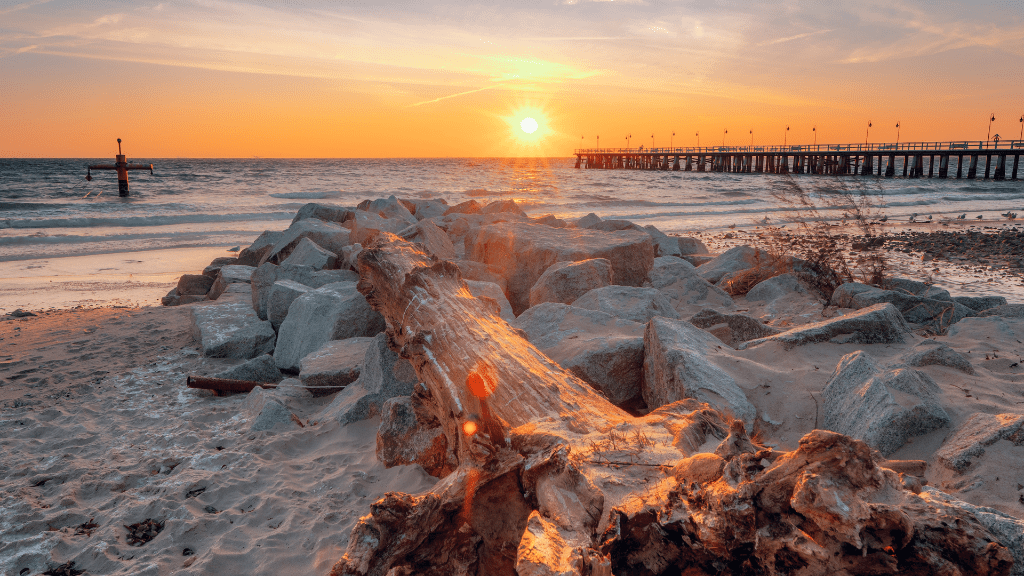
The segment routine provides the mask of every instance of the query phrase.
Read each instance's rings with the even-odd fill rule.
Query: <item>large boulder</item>
[[[351,208],[331,204],[313,203],[307,203],[299,209],[293,219],[292,224],[305,219],[317,219],[325,222],[329,222],[339,224],[350,218],[350,213],[354,210]]]
[[[996,316],[1007,318],[1024,318],[1024,304],[1006,304],[983,310],[976,315],[983,317]]]
[[[641,286],[653,264],[654,250],[649,234],[632,230],[606,233],[589,230],[558,228],[520,222],[505,222],[480,227],[476,234],[468,234],[465,240],[467,258],[497,267],[507,282],[506,293],[515,313],[519,314],[529,306],[529,290],[551,264],[561,261],[576,261],[594,258],[605,258],[611,262],[615,282],[629,286]]]
[[[272,383],[280,382],[283,378],[283,376],[276,366],[271,354],[264,354],[224,370],[213,375],[216,378]]]
[[[923,486],[920,496],[929,504],[939,503],[954,507],[966,512],[977,520],[991,535],[998,543],[1006,547],[1014,559],[1014,564],[1009,576],[1024,576],[1024,521],[1001,511],[992,508],[977,506],[956,499],[938,489],[931,486]]]
[[[748,302],[770,302],[794,294],[805,294],[808,292],[806,288],[793,273],[787,273],[770,278],[758,283],[745,294],[746,298]]]
[[[917,345],[914,350],[903,358],[902,363],[908,366],[919,367],[934,365],[949,367],[971,375],[975,375],[975,369],[967,358],[944,343],[939,343],[933,340],[925,340]]]
[[[242,407],[242,412],[250,422],[249,429],[254,432],[271,430],[278,427],[285,428],[293,428],[297,425],[292,413],[277,399],[261,387],[257,386],[247,395]]]
[[[643,324],[619,318],[605,312],[580,308],[559,303],[547,302],[530,308],[512,322],[512,326],[523,331],[528,340],[554,361],[605,394],[613,404],[624,405],[639,398],[643,373]]]
[[[301,359],[299,381],[315,395],[325,395],[335,393],[354,381],[359,377],[367,350],[376,340],[372,337],[355,337],[342,340],[332,340],[325,343],[320,348]]]
[[[191,274],[184,274],[179,279],[177,286],[177,293],[180,295],[204,296],[208,294],[211,288],[214,283],[215,279],[209,276],[201,274],[197,275]]]
[[[404,204],[393,195],[386,199],[377,199],[360,204],[359,208],[366,211],[377,215],[386,219],[395,219],[404,221],[407,225],[415,224],[417,220]]]
[[[685,260],[671,256],[656,258],[645,285],[657,289],[669,299],[674,309],[681,315],[691,315],[706,308],[730,310],[734,308],[734,302],[730,295],[697,275],[697,268]]]
[[[251,276],[255,270],[253,266],[235,265],[229,265],[221,268],[207,295],[209,299],[214,300],[218,299],[228,288],[232,284],[238,283],[249,284]]]
[[[570,304],[584,294],[593,289],[611,285],[613,281],[613,275],[611,263],[607,259],[601,258],[597,258],[571,262],[556,262],[547,268],[530,290],[529,297],[529,303],[531,307],[546,302],[554,302]]]
[[[454,466],[448,459],[448,444],[439,420],[420,402],[415,401],[415,397],[397,396],[384,401],[381,407],[380,421],[376,441],[376,454],[379,461],[387,468],[395,466],[417,464],[421,465],[428,474],[438,477],[446,475]]]
[[[267,304],[267,317],[276,331],[280,326],[287,316],[290,307],[294,300],[313,289],[307,286],[288,279],[276,281],[271,288],[269,298]]]
[[[481,208],[480,213],[487,214],[510,213],[525,217],[526,213],[521,208],[514,200],[500,200],[492,202]]]
[[[399,358],[397,354],[388,347],[387,336],[383,333],[379,333],[366,349],[359,378],[336,395],[332,402],[317,415],[316,420],[333,420],[345,424],[365,419],[379,414],[382,406],[386,400],[396,397],[408,397],[412,392],[418,378],[411,364],[406,360]]]
[[[642,228],[650,235],[655,246],[655,253],[656,257],[673,256],[681,256],[678,238],[668,236],[652,225],[647,225]]]
[[[721,343],[717,338],[687,322],[656,317],[647,324],[644,334],[644,362],[643,397],[649,409],[653,409],[686,398],[695,398],[725,412],[751,425],[756,415],[756,410],[732,376],[717,365],[714,360],[729,362],[730,358],[721,349]]]
[[[979,297],[961,296],[956,296],[953,300],[977,312],[979,312],[1007,304],[1007,299],[1002,296],[983,296]]]
[[[767,252],[747,246],[736,246],[698,267],[697,274],[704,279],[713,284],[718,284],[722,278],[728,274],[749,269],[757,265],[759,261],[768,262]]]
[[[472,199],[448,208],[442,215],[445,216],[452,214],[475,214],[480,213],[482,207],[480,203]]]
[[[265,263],[254,270],[250,278],[252,306],[261,319],[267,319],[267,308],[272,287],[279,280],[291,280],[315,289],[330,284],[341,282],[358,282],[359,274],[350,270],[323,270],[319,271],[307,266],[276,265],[271,263]]]
[[[886,290],[855,282],[841,284],[834,292],[831,299],[833,305],[844,308],[860,309],[886,302],[891,303],[900,311],[908,322],[919,324],[931,324],[943,329],[974,313],[970,308],[950,300],[942,300],[921,297],[902,289]],[[927,293],[926,289],[921,291]]]
[[[436,199],[427,199],[405,200],[403,202],[417,220],[421,220],[443,216],[445,212],[449,207],[446,200],[440,198]]]
[[[974,413],[955,430],[936,453],[938,461],[951,470],[961,473],[968,469],[974,460],[982,456],[986,448],[1001,440],[1005,440],[1019,446],[1024,443],[1024,414],[998,414]]]
[[[744,297],[748,315],[761,318],[780,326],[792,327],[820,320],[824,303],[819,297],[816,291],[807,286],[792,273],[785,273],[762,281],[753,286]]]
[[[640,323],[645,323],[655,316],[677,319],[680,317],[669,300],[656,289],[627,286],[618,286],[614,285],[594,289],[589,291],[571,304],[576,307],[602,311],[624,319]]]
[[[274,357],[279,369],[294,372],[299,371],[301,359],[320,348],[325,342],[360,336],[372,336],[384,330],[384,321],[382,316],[371,308],[362,295],[357,291],[355,282],[341,282],[324,286],[301,295],[293,301],[284,320],[280,326]]]
[[[203,270],[202,274],[214,279],[217,277],[221,268],[227,265],[244,264],[246,263],[239,262],[239,257],[217,257]]]
[[[511,323],[515,318],[511,306],[500,286],[492,282],[485,282],[469,280],[465,280],[471,294],[480,299],[492,301],[497,307],[497,312],[500,317],[506,321]]]
[[[953,301],[953,299],[948,291],[937,287],[931,284],[905,278],[888,278],[884,284],[884,288],[890,290],[895,290],[914,295],[919,297],[945,301]]]
[[[781,333],[781,331],[766,325],[761,321],[746,315],[738,314],[724,314],[715,310],[705,309],[689,319],[690,323],[713,334],[723,342],[734,348],[741,343],[758,338],[762,338]]]
[[[331,269],[337,267],[337,255],[333,252],[324,249],[315,242],[307,237],[300,240],[291,253],[282,263],[283,266],[308,266],[316,270]]]
[[[351,218],[343,224],[351,230],[349,238],[349,244],[360,244],[365,246],[369,240],[381,232],[386,232],[397,234],[409,226],[410,222],[403,218],[384,218],[378,214],[361,210],[355,210]]]
[[[602,219],[594,213],[588,213],[587,215],[580,218],[572,222],[573,226],[579,228],[588,228],[593,225],[597,223],[602,221]]]
[[[940,404],[938,398],[940,391],[934,381],[922,372],[906,367],[883,369],[865,351],[857,351],[842,357],[823,391],[824,428],[862,440],[885,455],[893,453],[905,444],[909,437],[921,435],[949,424],[949,416]]]
[[[398,235],[404,239],[421,244],[427,252],[441,260],[455,260],[457,256],[455,248],[447,233],[430,220],[422,220],[401,231]]]
[[[274,351],[276,335],[270,322],[260,320],[248,304],[243,302],[221,304],[213,303],[197,305],[191,309],[191,319],[190,332],[204,356],[249,359]]]
[[[348,231],[340,225],[313,218],[307,218],[295,222],[284,231],[279,239],[263,257],[259,263],[269,262],[280,265],[291,253],[303,238],[308,238],[320,246],[332,252],[336,252],[340,247],[349,243]]]
[[[500,269],[478,262],[462,259],[453,261],[459,268],[462,278],[467,281],[475,281],[492,283],[499,286],[505,294],[506,290],[506,280],[501,274]]]
[[[710,253],[706,246],[700,239],[691,237],[678,237],[677,240],[679,247],[680,255],[705,255]]]
[[[818,322],[811,323],[771,336],[742,343],[737,348],[741,350],[770,341],[778,341],[787,348],[813,343],[830,341],[836,343],[871,344],[880,343],[903,343],[911,333],[910,327],[899,311],[890,302],[871,306],[843,316]]]
[[[267,230],[262,233],[249,247],[242,249],[239,253],[236,264],[252,266],[258,266],[267,254],[273,247],[285,234],[281,231],[275,231]]]
[[[590,225],[586,228],[593,230],[608,232],[627,230],[645,231],[644,228],[634,223],[627,220],[615,219],[610,219],[606,220],[601,220]]]

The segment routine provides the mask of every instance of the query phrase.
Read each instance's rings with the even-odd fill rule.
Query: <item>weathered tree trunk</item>
[[[919,483],[876,465],[866,444],[825,430],[809,433],[793,453],[778,453],[750,441],[740,421],[730,421],[706,405],[688,399],[665,406],[641,418],[631,417],[539,352],[498,316],[496,304],[472,297],[454,264],[434,261],[415,245],[383,233],[359,255],[360,290],[387,321],[391,343],[416,369],[460,466],[423,495],[391,493],[376,502],[353,530],[345,556],[333,567],[331,575],[484,574],[490,575],[599,574],[878,574],[915,573],[1008,574],[1011,557],[972,516],[919,492]]]

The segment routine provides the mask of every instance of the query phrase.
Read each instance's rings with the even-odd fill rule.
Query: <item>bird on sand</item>
[[[910,222],[914,222],[916,217],[918,216],[918,213],[914,213],[910,215],[909,220]]]
[[[960,215],[956,218],[962,220],[966,219],[966,213],[964,213]]]
[[[932,220],[933,216],[930,214],[926,216],[927,220]]]
[[[887,215],[880,218],[880,222],[886,222],[888,220],[888,216]]]
[[[980,215],[976,216],[976,219],[980,220],[983,219],[983,215]]]
[[[232,252],[237,252],[240,250],[240,246],[233,246],[235,247],[228,248],[227,251]]]

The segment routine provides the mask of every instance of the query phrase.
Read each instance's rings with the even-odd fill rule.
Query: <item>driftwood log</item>
[[[928,497],[916,479],[876,465],[867,444],[819,429],[804,437],[794,452],[778,452],[750,440],[743,425],[696,401],[686,400],[658,408],[644,417],[632,417],[541,353],[499,317],[496,303],[472,297],[454,264],[432,258],[421,247],[384,232],[359,254],[360,290],[386,320],[390,345],[412,363],[428,393],[421,395],[439,422],[457,467],[428,492],[415,495],[391,492],[376,502],[354,528],[346,552],[333,568],[331,575],[484,574],[491,575],[764,574],[1008,574],[1013,558],[970,514]]]

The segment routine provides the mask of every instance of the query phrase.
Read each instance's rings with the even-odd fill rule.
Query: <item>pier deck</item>
[[[893,144],[838,144],[774,146],[677,147],[669,148],[582,148],[575,150],[576,168],[603,169],[675,170],[710,172],[799,174],[895,177],[897,173],[909,178],[928,177],[984,178],[998,180],[1018,180],[1020,158],[1024,153],[1024,140],[988,141],[913,142]]]

